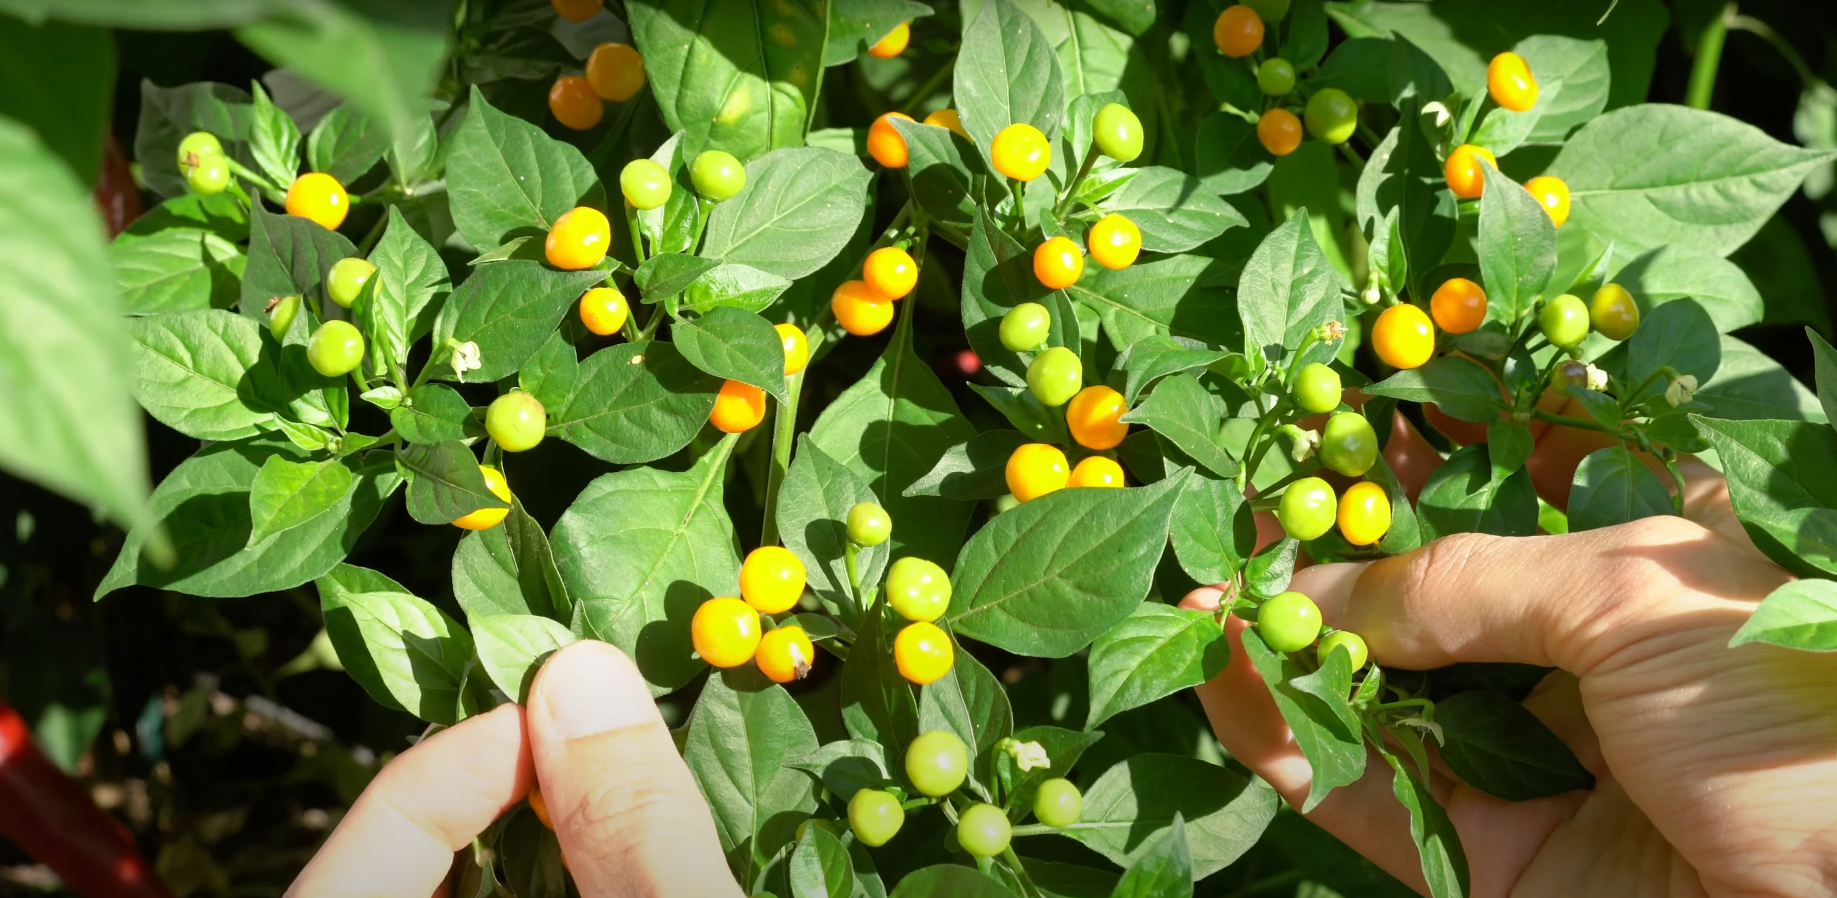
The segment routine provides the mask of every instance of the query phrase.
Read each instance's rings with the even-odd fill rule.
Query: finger
[[[1677,517],[1661,516],[1575,535],[1524,537],[1454,534],[1409,553],[1375,562],[1353,577],[1339,565],[1308,569],[1309,590],[1328,622],[1361,634],[1380,664],[1421,671],[1461,661],[1508,661],[1560,667],[1580,676],[1620,648],[1653,635],[1642,623],[1724,605],[1747,593],[1752,585],[1735,582],[1752,563],[1740,548],[1700,526]]]
[[[289,889],[288,896],[412,898],[434,894],[442,884],[457,852],[526,794],[533,780],[522,709],[509,704],[439,733],[413,747],[384,767]]]
[[[728,869],[708,807],[682,758],[635,665],[620,650],[601,642],[581,642],[560,650],[542,667],[532,688],[527,714],[536,770],[565,855],[584,898],[636,895],[739,895]]]
[[[1402,486],[1408,498],[1415,500],[1431,475],[1442,465],[1443,459],[1401,412],[1394,412],[1391,437],[1387,440],[1384,454],[1386,461]]]

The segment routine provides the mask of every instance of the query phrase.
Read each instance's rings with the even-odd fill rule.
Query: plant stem
[[[389,220],[386,206],[383,212],[362,239],[357,248],[357,255],[361,257],[368,255],[382,235]]]
[[[1066,209],[1082,182],[1093,168],[1095,160],[1099,154],[1094,143],[1088,150],[1075,177],[1070,181],[1066,190],[1055,205],[1052,213],[1055,221],[1062,223]]]
[[[1540,409],[1532,408],[1532,414],[1534,418],[1551,423],[1578,429],[1591,430],[1607,433],[1615,433],[1597,422],[1592,420],[1554,414],[1546,412]]]
[[[854,599],[858,607],[862,606],[861,597],[860,577],[858,571],[857,560],[858,548],[851,539],[845,546],[845,567]]]
[[[233,158],[226,155],[225,160],[227,165],[233,174],[240,178],[247,180],[266,190],[279,192],[280,189],[273,184],[265,177],[244,166]]]
[[[626,221],[631,238],[634,255],[634,270],[643,264],[646,259],[635,210],[627,201],[624,205]]]
[[[1723,49],[1731,19],[1735,16],[1736,5],[1731,2],[1724,6],[1721,12],[1707,25],[1699,39],[1685,99],[1685,106],[1706,111],[1710,105]]]
[[[1746,31],[1767,40],[1792,66],[1800,77],[1805,86],[1810,87],[1820,80],[1789,41],[1764,22],[1746,15],[1731,15],[1726,18],[1729,29]]]
[[[706,198],[698,198],[698,222],[691,243],[690,253],[698,253],[705,230],[715,202]]]
[[[957,58],[954,52],[948,60],[929,76],[909,97],[907,102],[901,111],[909,115],[915,112],[920,104],[933,93],[952,72]]]
[[[780,487],[788,469],[796,434],[796,420],[803,379],[803,371],[785,378],[788,401],[777,406],[774,424],[772,448],[764,502],[761,545],[776,545],[779,539],[776,517],[776,506]]]
[[[1003,852],[1001,856],[1002,860],[1011,870],[1019,881],[1027,898],[1040,898],[1041,894],[1037,886],[1033,883],[1024,866],[1010,844]]]

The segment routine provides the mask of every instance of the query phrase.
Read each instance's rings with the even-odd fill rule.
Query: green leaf
[[[930,6],[910,0],[835,0],[829,6],[826,41],[823,62],[824,67],[838,66],[856,60],[863,51],[890,33],[899,24],[933,14]]]
[[[1252,847],[1274,816],[1280,799],[1262,780],[1246,778],[1229,769],[1184,756],[1165,754],[1138,754],[1108,769],[1085,793],[1081,824],[1062,831],[1124,868],[1157,849],[1158,838],[1173,828],[1176,816],[1183,819],[1194,879],[1203,879],[1230,864]]]
[[[971,759],[971,784],[988,800],[993,800],[992,757],[996,744],[1013,733],[1013,713],[1006,690],[991,672],[966,651],[958,650],[951,670],[943,677],[921,688],[918,707],[920,732],[947,731],[955,734],[968,746]]]
[[[891,898],[1015,898],[1015,894],[996,880],[974,868],[951,864],[941,864],[918,870],[904,877],[891,894]]]
[[[976,178],[987,174],[983,158],[965,138],[944,127],[893,118],[892,124],[906,142],[909,155],[907,173],[913,184],[913,197],[932,219],[962,230],[968,230],[978,215],[974,185]]]
[[[762,388],[783,403],[789,402],[784,373],[785,357],[782,340],[772,325],[756,313],[721,306],[696,319],[678,321],[671,326],[676,347],[691,364],[714,377],[741,382]]]
[[[1316,91],[1331,88],[1343,90],[1356,100],[1371,103],[1389,103],[1392,99],[1389,81],[1389,67],[1393,52],[1393,41],[1386,37],[1358,37],[1341,42],[1332,49],[1314,75],[1305,82]]]
[[[842,801],[848,801],[860,788],[883,788],[895,782],[888,764],[886,750],[877,742],[865,739],[850,739],[827,743],[814,752],[785,761],[786,766],[806,772]]]
[[[451,568],[454,595],[468,619],[501,614],[542,616],[563,623],[571,623],[574,606],[561,581],[547,536],[514,495],[510,511],[501,526],[467,533],[456,548]]]
[[[1807,651],[1837,651],[1837,584],[1829,580],[1810,579],[1784,583],[1767,596],[1755,610],[1752,616],[1730,640],[1730,647],[1752,642],[1762,642]]]
[[[1199,123],[1195,148],[1196,167],[1202,189],[1222,197],[1242,193],[1262,185],[1273,169],[1273,163],[1257,137],[1255,126],[1240,116],[1229,112],[1214,112]]]
[[[1000,324],[1006,314],[1020,304],[1033,301],[1046,307],[1051,318],[1046,344],[1078,349],[1080,342],[1076,317],[1062,292],[1046,289],[1033,272],[1032,252],[1008,235],[987,212],[979,212],[973,221],[965,254],[961,309],[966,337],[985,368],[1010,387],[1026,385],[1026,372],[1032,353],[1025,355],[1008,349],[1000,340]]]
[[[123,311],[134,313],[162,313],[233,307],[237,304],[246,259],[236,245],[209,230],[173,227],[142,235],[123,233],[109,247],[109,260],[113,268]]]
[[[670,195],[662,206],[648,210],[634,210],[640,234],[646,239],[650,252],[688,253],[693,251],[696,237],[701,225],[702,210],[683,153],[683,134],[678,132],[665,141],[649,158],[669,172],[673,185]]]
[[[1495,420],[1489,424],[1486,431],[1489,462],[1495,479],[1503,479],[1523,466],[1534,451],[1535,439],[1527,426],[1502,420]]]
[[[1287,589],[1299,551],[1299,542],[1292,537],[1286,537],[1264,547],[1249,559],[1245,568],[1245,586],[1252,596],[1271,597]]]
[[[1468,140],[1502,157],[1524,143],[1559,143],[1574,129],[1596,118],[1607,104],[1611,80],[1608,44],[1600,40],[1583,40],[1541,33],[1524,39],[1513,48],[1527,62],[1537,81],[1538,95],[1532,108],[1519,112],[1493,106]]]
[[[1740,267],[1712,252],[1682,244],[1667,244],[1653,248],[1625,265],[1612,279],[1628,290],[1640,306],[1642,316],[1650,316],[1656,306],[1676,299],[1689,298],[1696,300],[1709,314],[1718,332],[1725,333],[1761,322],[1764,312],[1762,295]]]
[[[1043,133],[1051,144],[1056,142],[1066,104],[1063,78],[1055,50],[1034,20],[1009,0],[987,0],[974,21],[966,24],[953,79],[954,104],[963,126],[986,161],[996,133],[1013,123],[1029,123]]]
[[[148,236],[170,228],[188,228],[208,231],[233,244],[245,241],[250,237],[249,211],[233,195],[226,192],[209,196],[190,193],[168,199],[149,209],[129,224],[123,233],[138,236]]]
[[[1233,579],[1244,567],[1255,546],[1255,527],[1249,507],[1234,480],[1197,474],[1193,477],[1177,500],[1170,524],[1170,542],[1181,568],[1199,584],[1221,583]]]
[[[1252,255],[1239,279],[1238,311],[1243,325],[1245,351],[1255,371],[1287,358],[1313,328],[1343,317],[1339,295],[1340,279],[1317,244],[1309,224],[1309,215],[1303,210],[1267,235]],[[1338,343],[1317,343],[1291,364],[1331,360]]]
[[[774,150],[747,163],[747,184],[740,194],[719,204],[710,216],[700,256],[742,264],[788,280],[800,279],[822,268],[843,249],[866,211],[866,190],[872,176],[857,157],[832,150],[811,147]]]
[[[1828,420],[1818,398],[1770,355],[1736,338],[1725,334],[1720,339],[1720,363],[1713,378],[1699,388],[1695,396],[1695,402],[1708,406],[1715,417],[1727,419],[1780,419],[1813,421]]]
[[[1722,464],[1734,510],[1757,547],[1788,570],[1799,576],[1818,576],[1818,569],[1800,560],[1796,552],[1757,522],[1804,508],[1837,509],[1837,481],[1825,467],[1805,464],[1803,460],[1837,457],[1837,433],[1824,424],[1784,421],[1726,421],[1691,415],[1691,420],[1713,445]]]
[[[1005,387],[991,387],[970,383],[971,390],[990,404],[1020,432],[1034,442],[1065,443],[1071,439],[1062,411],[1043,405],[1025,386]]]
[[[1569,529],[1574,532],[1610,526],[1642,518],[1676,513],[1672,498],[1657,476],[1641,462],[1624,443],[1590,453],[1577,467],[1567,509]]]
[[[1122,422],[1143,424],[1167,439],[1205,468],[1220,477],[1236,477],[1239,465],[1218,442],[1218,434],[1226,414],[1225,402],[1205,388],[1196,376],[1188,374],[1178,374],[1163,378],[1146,399],[1121,417]]]
[[[461,440],[481,434],[481,430],[468,402],[451,388],[439,383],[428,383],[414,389],[389,415],[391,425],[408,443],[431,444]]]
[[[516,372],[542,346],[583,292],[606,277],[606,271],[556,271],[534,261],[510,261],[484,266],[473,273],[442,306],[434,326],[435,360],[444,379],[454,376],[442,348],[448,339],[478,343],[480,368],[465,375],[478,381],[498,380]]]
[[[577,446],[597,458],[617,464],[649,462],[672,454],[683,447],[705,426],[721,383],[694,368],[670,343],[647,341],[632,344],[618,344],[596,352],[574,367],[565,384],[557,383],[553,389],[544,384],[536,394],[548,410],[548,432]],[[571,363],[574,349],[563,342],[559,349]]]
[[[1382,381],[1360,389],[1368,395],[1390,397],[1402,400],[1436,404],[1446,414],[1460,420],[1481,423],[1495,421],[1505,409],[1498,383],[1487,369],[1469,359],[1453,356],[1441,356],[1418,368],[1398,371]]]
[[[808,435],[799,437],[796,454],[779,489],[777,519],[782,543],[805,565],[808,587],[825,602],[845,610],[842,623],[852,626],[863,610],[858,604],[849,580],[846,559],[848,543],[846,520],[849,509],[860,502],[879,501],[862,479],[815,446]],[[865,589],[879,583],[891,556],[891,545],[857,548],[856,568]]]
[[[1188,611],[1149,601],[1136,607],[1126,619],[1096,637],[1090,651],[1090,708],[1085,727],[1091,730],[1114,715],[1208,681],[1222,671],[1231,651],[1215,612]]]
[[[1640,252],[1665,243],[1683,243],[1724,256],[1750,239],[1814,168],[1833,159],[1833,154],[1780,143],[1753,126],[1716,113],[1663,104],[1646,104],[1614,110],[1590,121],[1571,137],[1551,165],[1551,173],[1563,178],[1571,191],[1571,221],[1628,251]]]
[[[889,544],[893,557],[912,555],[942,563],[953,556],[960,545],[971,506],[936,497],[905,497],[904,490],[924,475],[947,449],[976,435],[929,364],[916,356],[911,347],[910,318],[906,318],[883,355],[859,381],[846,390],[822,412],[810,432],[811,443],[866,481],[896,524]]]
[[[493,682],[514,701],[520,704],[527,703],[535,675],[548,656],[560,648],[576,641],[577,637],[564,625],[545,617],[517,614],[505,614],[470,618],[480,663]]]
[[[251,232],[248,259],[240,294],[240,310],[244,316],[266,323],[268,302],[275,298],[293,294],[303,295],[314,308],[324,308],[329,301],[323,285],[331,268],[338,260],[356,254],[353,245],[341,235],[304,218],[255,210],[251,214]]]
[[[1192,898],[1194,887],[1191,853],[1189,849],[1183,816],[1176,813],[1171,827],[1150,848],[1135,859],[1111,893],[1111,898]]]
[[[843,668],[840,692],[841,713],[848,734],[856,739],[874,742],[885,748],[887,769],[899,769],[905,746],[919,734],[918,712],[910,684],[897,670],[892,654],[892,636],[885,628],[888,616],[879,603],[864,616],[855,643]]]
[[[252,85],[253,102],[250,143],[257,169],[282,191],[287,191],[299,173],[302,135],[290,115],[273,104],[259,81]]]
[[[249,95],[241,89],[213,82],[195,82],[168,89],[156,86],[148,79],[141,82],[141,112],[135,137],[133,158],[140,162],[142,178],[150,190],[162,196],[178,197],[187,193],[186,181],[178,166],[177,149],[183,137],[194,131],[207,131],[217,136],[230,157],[247,166],[256,164],[248,143],[252,127],[252,107]]]
[[[1561,35],[1577,38],[1606,40],[1613,79],[1608,105],[1617,107],[1640,101],[1648,92],[1655,64],[1657,46],[1670,18],[1664,5],[1656,0],[1624,0],[1604,19],[1603,9],[1585,4],[1528,4],[1505,7],[1482,0],[1451,0],[1427,6],[1404,3],[1359,2],[1330,4],[1327,12],[1349,37],[1388,36],[1394,31],[1421,45],[1418,55],[1447,71],[1438,88],[1418,92],[1428,99],[1443,99],[1454,88],[1470,99],[1486,95],[1486,66],[1492,56],[1533,35]]]
[[[1486,320],[1512,327],[1532,311],[1537,299],[1546,293],[1555,269],[1557,256],[1556,229],[1543,205],[1520,185],[1490,165],[1481,165],[1486,188],[1481,200],[1477,251],[1487,300]]]
[[[1240,109],[1258,109],[1264,98],[1257,86],[1254,71],[1240,60],[1229,58],[1217,53],[1203,51],[1207,48],[1215,48],[1212,35],[1218,11],[1208,4],[1188,4],[1180,26],[1193,46],[1202,47],[1202,52],[1193,54],[1208,88],[1220,104],[1229,104]]]
[[[590,631],[619,647],[635,660],[657,695],[685,685],[706,666],[694,655],[688,624],[701,602],[716,595],[736,595],[740,558],[732,524],[723,505],[723,479],[732,445],[731,437],[701,457],[688,471],[677,473],[636,466],[594,479],[561,517],[553,531],[554,559],[569,595],[582,606]]]
[[[1376,748],[1393,769],[1393,795],[1409,811],[1411,836],[1418,849],[1424,877],[1434,898],[1460,898],[1470,894],[1468,864],[1455,827],[1426,784],[1391,751],[1382,744]]]
[[[817,826],[810,826],[798,840],[791,854],[786,871],[791,883],[792,898],[851,898],[857,886],[848,850],[837,837]]]
[[[1812,328],[1806,328],[1806,334],[1812,345],[1814,352],[1815,381],[1817,386],[1817,396],[1828,421],[1837,422],[1837,350]]]
[[[383,574],[342,563],[316,581],[328,634],[344,668],[381,705],[404,710],[432,723],[455,723],[461,681],[473,650],[473,641],[463,628],[435,606],[415,596]]]
[[[1313,673],[1295,660],[1269,649],[1255,628],[1245,630],[1240,637],[1245,651],[1259,672],[1314,773],[1303,809],[1304,813],[1318,807],[1333,789],[1356,782],[1364,773],[1367,754],[1358,717],[1349,704],[1351,672],[1344,653],[1331,653]]]
[[[1502,480],[1495,480],[1485,445],[1475,444],[1456,451],[1430,478],[1419,495],[1417,510],[1423,543],[1456,532],[1477,532],[1508,536],[1527,536],[1536,533],[1538,509],[1537,499],[1528,470],[1521,468]]]
[[[1008,493],[1005,472],[1006,461],[1019,446],[1033,441],[1029,436],[1012,430],[996,430],[983,433],[946,451],[929,472],[905,490],[906,496],[939,496],[960,501],[977,501],[997,498]]]
[[[704,274],[720,265],[720,260],[665,251],[645,260],[633,274],[633,279],[639,289],[643,302],[656,304],[679,294]]]
[[[1491,691],[1467,691],[1435,703],[1435,721],[1442,730],[1440,756],[1465,783],[1483,792],[1510,801],[1524,801],[1594,788],[1595,778],[1581,765],[1570,748],[1531,711],[1502,693]]]
[[[684,147],[690,159],[706,149],[722,149],[747,162],[778,148],[802,146],[825,59],[826,8],[815,0],[792,0],[776,5],[759,5],[743,0],[645,0],[627,5],[634,42],[644,58],[649,87],[670,131],[684,131]]]
[[[374,167],[391,145],[390,135],[378,119],[348,106],[339,106],[321,118],[307,139],[306,156],[309,169],[330,174],[342,184],[352,184]]]
[[[433,330],[434,322],[454,288],[446,265],[435,249],[412,228],[397,206],[390,206],[385,232],[367,259],[378,268],[373,278],[374,286],[360,293],[354,308],[355,317],[370,340],[373,352],[405,366],[412,343]],[[439,364],[440,352],[436,349],[432,363]]]
[[[427,111],[426,98],[434,86],[448,52],[453,18],[451,0],[406,4],[368,2],[354,6],[335,4],[285,7],[287,13],[270,15],[237,29],[238,39],[282,67],[342,97],[379,120],[386,131],[399,137],[411,133]]]
[[[266,459],[277,454],[295,462],[308,461],[311,454],[282,439],[267,438],[245,442],[213,444],[180,464],[152,493],[153,523],[131,529],[114,564],[94,595],[99,598],[121,587],[138,584],[206,597],[244,596],[293,588],[323,575],[347,555],[401,480],[386,456],[359,464],[349,457],[340,463],[352,466],[357,479],[351,491],[324,512],[250,546],[250,493]],[[177,564],[162,568],[146,556],[145,543],[154,526],[164,528],[176,552]]]
[[[296,462],[272,454],[262,464],[252,483],[249,496],[251,527],[247,546],[255,546],[275,534],[324,514],[348,495],[355,482],[355,473],[345,462],[335,459]]]
[[[134,398],[158,421],[187,435],[205,440],[233,440],[249,437],[276,426],[274,419],[287,408],[290,389],[279,367],[279,347],[264,339],[256,320],[220,309],[128,318],[127,329],[133,340],[129,354],[135,373],[131,386]]]
[[[735,670],[711,676],[696,703],[682,755],[709,803],[724,850],[741,880],[750,881],[752,872],[793,841],[796,825],[818,809],[813,783],[804,775],[785,766],[785,761],[806,755],[820,747],[814,731],[799,704],[780,686],[769,683],[755,671]]]
[[[1631,389],[1636,389],[1666,366],[1681,374],[1695,376],[1700,384],[1709,384],[1719,367],[1721,341],[1707,312],[1693,300],[1686,299],[1663,304],[1642,320],[1638,328],[1625,344],[1625,368],[1623,378]],[[1660,375],[1639,394],[1621,397],[1623,406],[1629,407],[1664,396],[1668,379]],[[1613,370],[1611,359],[1602,363]]]
[[[703,312],[722,307],[731,307],[750,312],[762,312],[790,288],[792,281],[750,266],[736,263],[722,263],[689,284],[683,300],[682,311]]]
[[[1392,525],[1379,544],[1379,550],[1387,554],[1400,554],[1414,549],[1423,544],[1422,529],[1415,509],[1407,492],[1399,481],[1381,453],[1377,463],[1367,477],[1381,484],[1390,500],[1392,511]]]
[[[107,31],[58,23],[23,24],[8,20],[0,31],[0,81],[8,88],[0,98],[0,114],[35,131],[41,141],[86,187],[94,185],[102,169],[111,100],[116,77],[113,44]]]
[[[1236,304],[1224,288],[1231,284],[1225,264],[1196,254],[1180,254],[1139,262],[1118,271],[1089,265],[1080,281],[1064,292],[1098,314],[1112,345],[1119,351],[1150,335],[1169,336],[1211,346],[1240,345],[1243,332],[1236,320]]]
[[[1139,488],[1096,490],[1066,489],[1034,499],[993,519],[966,544],[953,571],[953,596],[948,618],[955,632],[1019,654],[1041,657],[1066,657],[1127,617],[1149,592],[1154,569],[1160,558],[1175,500],[1185,485],[1185,475],[1177,474],[1153,485]]]
[[[1194,348],[1167,337],[1148,336],[1128,346],[1123,356],[1118,359],[1116,366],[1127,373],[1123,393],[1126,403],[1134,403],[1143,389],[1161,377],[1206,367],[1227,358],[1231,353],[1221,350]]]
[[[470,244],[481,249],[503,245],[516,236],[542,235],[560,215],[578,206],[607,209],[605,193],[597,174],[578,149],[549,137],[538,127],[492,107],[475,86],[471,92],[464,120],[452,134],[447,152],[446,181],[454,225]]]
[[[426,445],[408,443],[397,450],[397,460],[408,473],[407,505],[411,517],[423,524],[447,524],[476,510],[510,507],[508,503],[488,490],[477,459],[469,448],[455,439]]]
[[[1104,212],[1122,214],[1141,230],[1141,249],[1151,252],[1172,253],[1185,252],[1208,242],[1229,228],[1248,225],[1243,215],[1206,188],[1195,178],[1175,169],[1150,166],[1137,169],[1134,175],[1103,203]]]
[[[1458,217],[1457,199],[1446,187],[1441,163],[1419,127],[1396,127],[1375,147],[1357,183],[1355,197],[1357,219],[1363,232],[1376,236],[1377,229],[1394,210],[1397,215],[1397,227],[1404,259],[1403,266],[1411,278],[1409,285],[1392,284],[1394,288],[1408,286],[1415,295],[1426,295],[1436,287],[1423,280],[1442,260],[1454,242]],[[1414,117],[1422,102],[1446,97],[1445,82],[1443,92],[1427,94],[1428,99],[1400,107],[1406,122]],[[1394,44],[1405,58],[1410,42],[1399,39]]]

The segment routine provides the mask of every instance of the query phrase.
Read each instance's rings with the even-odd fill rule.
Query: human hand
[[[1292,587],[1315,598],[1328,624],[1362,634],[1380,666],[1422,670],[1459,662],[1521,662],[1560,668],[1525,702],[1598,778],[1595,790],[1521,803],[1504,802],[1469,788],[1441,766],[1431,786],[1459,832],[1470,862],[1473,896],[1822,895],[1837,887],[1837,689],[1837,658],[1756,644],[1726,647],[1759,600],[1789,577],[1752,548],[1732,517],[1719,477],[1698,465],[1686,493],[1687,518],[1666,516],[1572,535],[1507,538],[1463,533],[1376,563],[1323,565],[1297,571]],[[1299,807],[1312,777],[1307,763],[1241,646],[1242,621],[1231,618],[1228,631],[1235,650],[1226,671],[1197,690],[1221,744]],[[1425,892],[1406,812],[1391,798],[1390,769],[1374,758],[1362,780],[1336,791],[1308,817],[1406,882]],[[1221,591],[1208,587],[1187,596],[1183,608],[1217,608]],[[1539,442],[1548,469],[1564,464]]]
[[[616,648],[596,641],[569,645],[549,659],[538,674],[526,708],[510,704],[468,720],[409,749],[382,770],[289,889],[288,896],[410,898],[449,894],[447,876],[456,852],[525,796],[538,779],[574,880],[583,896],[740,895],[722,853],[708,809],[633,663]]]

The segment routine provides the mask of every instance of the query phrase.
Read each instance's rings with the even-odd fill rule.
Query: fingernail
[[[568,739],[582,738],[617,729],[640,725],[660,720],[660,716],[636,666],[614,646],[597,642],[582,642],[565,648],[557,653],[545,664],[537,685],[540,702],[560,735]]]

